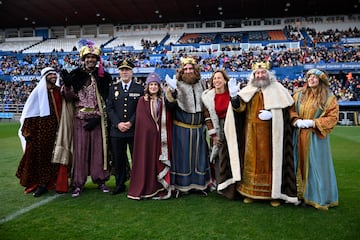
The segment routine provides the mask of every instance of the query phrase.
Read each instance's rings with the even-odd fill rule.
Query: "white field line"
[[[34,209],[46,204],[63,195],[65,194],[56,194],[54,195],[49,197],[31,205],[11,214],[0,219],[0,224],[2,224],[10,221],[16,218],[17,217],[22,215]]]

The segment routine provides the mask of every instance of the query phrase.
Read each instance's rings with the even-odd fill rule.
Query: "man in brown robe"
[[[48,67],[41,70],[41,79],[39,83],[30,95],[25,104],[20,120],[21,126],[19,130],[19,135],[24,152],[24,154],[19,164],[16,175],[20,180],[20,184],[25,187],[24,193],[29,193],[34,191],[34,197],[39,197],[48,191],[48,189],[52,189],[56,183],[59,165],[51,162],[55,139],[58,128],[61,111],[61,104],[62,98],[60,92],[59,81],[58,75],[54,68]],[[56,191],[63,192],[67,192],[67,178],[64,179],[65,184],[65,188],[60,188],[60,184],[56,184]]]
[[[233,179],[230,180],[238,183],[237,189],[244,198],[244,203],[252,203],[255,199],[266,200],[270,200],[272,206],[280,206],[279,198],[289,202],[297,203],[296,190],[296,180],[294,174],[292,157],[291,128],[289,121],[288,109],[293,103],[292,97],[289,93],[262,64],[257,65],[250,77],[249,84],[238,92],[239,87],[234,79],[229,82],[229,87],[231,98],[231,105],[227,113],[225,125],[225,133],[228,143]]]

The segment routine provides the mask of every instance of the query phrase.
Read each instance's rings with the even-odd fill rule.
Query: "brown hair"
[[[219,69],[215,71],[214,71],[210,79],[210,89],[214,88],[213,81],[213,79],[216,73],[220,72],[223,76],[226,82],[225,87],[226,90],[228,88],[227,83],[228,83],[230,79],[225,70],[223,69]]]
[[[144,94],[145,100],[149,100],[149,99],[151,95],[149,91],[149,84],[147,84],[144,90]],[[159,90],[156,95],[157,95],[158,99],[159,98],[162,96],[163,92],[161,85],[157,83],[159,87]]]

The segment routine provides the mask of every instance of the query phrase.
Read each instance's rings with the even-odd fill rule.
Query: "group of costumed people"
[[[106,184],[112,172],[115,176],[116,185],[111,194],[116,195],[126,191],[125,181],[130,180],[126,197],[138,200],[146,198],[163,199],[190,194],[208,195],[209,190],[215,190],[228,199],[241,199],[245,203],[268,200],[273,207],[279,206],[282,202],[295,204],[310,205],[318,209],[326,209],[338,205],[338,193],[329,140],[329,133],[337,125],[339,109],[336,98],[330,91],[328,75],[323,70],[313,69],[305,73],[306,85],[293,95],[276,80],[266,63],[255,63],[247,86],[242,86],[234,79],[230,79],[225,70],[216,70],[208,82],[201,79],[199,66],[193,58],[183,58],[175,76],[166,76],[164,82],[157,73],[150,73],[146,79],[144,88],[133,76],[134,64],[129,59],[118,62],[119,77],[113,79],[102,67],[101,49],[88,42],[80,50],[81,66],[68,73],[65,69],[61,73],[63,84],[60,89],[59,74],[52,68],[45,68],[41,73],[41,80],[28,99],[23,110],[19,135],[22,140],[24,152],[16,174],[26,193],[34,192],[35,198],[54,188],[59,193],[68,192],[68,176],[71,183],[73,198],[82,195],[88,175],[103,193],[111,192]]]

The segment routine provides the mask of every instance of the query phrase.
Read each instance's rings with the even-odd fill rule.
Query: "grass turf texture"
[[[331,134],[332,151],[339,189],[339,207],[332,208],[328,211],[321,211],[310,207],[305,208],[284,204],[277,208],[271,207],[268,202],[257,202],[250,204],[245,204],[240,201],[230,201],[213,192],[207,197],[196,195],[187,195],[180,198],[160,201],[154,200],[148,200],[138,201],[127,199],[124,194],[114,196],[100,192],[95,185],[88,181],[86,188],[80,198],[73,199],[70,194],[62,195],[50,202],[23,214],[9,221],[4,219],[14,213],[50,197],[56,194],[51,192],[39,198],[34,198],[31,194],[25,195],[15,176],[15,172],[22,154],[19,141],[17,137],[18,123],[0,123],[0,182],[0,239],[4,240],[9,239],[358,239],[360,227],[360,190],[358,186],[360,179],[360,127],[347,127],[337,126]],[[109,187],[113,188],[115,184],[113,177],[108,183]]]

